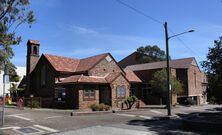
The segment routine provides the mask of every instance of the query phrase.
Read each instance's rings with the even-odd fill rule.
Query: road
[[[2,128],[0,128],[0,134],[12,134],[16,135],[27,134],[31,133],[38,134],[56,133],[57,134],[70,134],[83,135],[81,134],[90,135],[101,135],[105,133],[112,135],[122,135],[126,134],[129,135],[133,134],[144,135],[165,133],[180,134],[197,134],[190,132],[186,132],[179,129],[181,122],[179,119],[166,120],[166,119],[156,120],[153,118],[164,118],[167,113],[167,109],[146,109],[138,111],[134,111],[113,113],[97,115],[71,116],[70,115],[71,110],[58,110],[44,109],[30,110],[32,109],[19,110],[15,108],[6,108],[5,126]],[[187,107],[181,106],[173,108],[172,111],[174,116],[178,116],[178,118],[185,116],[190,113],[206,111],[221,106],[211,105],[207,105],[203,106],[199,106]]]

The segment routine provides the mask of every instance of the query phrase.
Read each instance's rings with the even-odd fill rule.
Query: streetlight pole
[[[169,40],[168,33],[167,22],[165,22],[164,25],[165,32],[166,48],[166,59],[167,69],[166,67],[167,75],[167,104],[168,116],[171,116],[171,95],[170,80],[170,73],[169,58]]]
[[[169,37],[168,35],[168,31],[167,22],[165,22],[164,25],[165,32],[166,48],[166,61],[167,69],[166,67],[167,75],[167,104],[168,116],[171,116],[171,105],[172,93],[171,89],[170,76],[171,75],[169,59],[169,39],[173,38],[174,37],[182,35],[187,33],[194,32],[194,30],[191,30],[177,34]]]

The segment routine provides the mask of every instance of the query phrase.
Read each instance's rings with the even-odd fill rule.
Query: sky
[[[18,66],[26,66],[26,44],[28,39],[39,40],[41,44],[40,47],[40,53],[54,54],[56,55],[77,58],[83,58],[103,53],[110,52],[117,61],[122,59],[135,51],[138,47],[148,45],[157,45],[163,50],[165,50],[165,37],[164,28],[162,24],[156,22],[151,19],[140,14],[114,0],[30,0],[30,7],[33,11],[37,20],[30,29],[27,25],[22,25],[17,29],[17,34],[22,36],[22,42],[17,46],[13,47],[15,55],[11,62]],[[221,36],[222,36],[222,13],[221,15],[222,4],[222,0],[138,0],[120,0],[123,2],[135,8],[163,23],[167,22],[170,30],[169,35],[171,36],[191,29],[195,30],[195,32],[182,35],[178,38],[173,38],[169,40],[170,52],[171,59],[175,59],[187,57],[195,57],[198,62],[205,60],[208,48],[213,46],[213,42]]]

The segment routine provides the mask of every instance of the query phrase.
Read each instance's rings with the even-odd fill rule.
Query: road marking
[[[162,112],[154,110],[150,110],[150,112],[158,114],[164,114]]]
[[[191,110],[198,111],[202,109],[196,108],[191,108]]]
[[[47,131],[54,132],[58,132],[58,130],[50,128],[45,126],[39,125],[33,125],[33,126]]]
[[[136,115],[126,114],[114,113],[116,115],[129,117],[136,117]]]
[[[179,114],[186,114],[184,115],[189,114],[191,113],[186,112],[176,112]]]
[[[22,115],[26,115],[30,113],[24,113],[22,114],[17,114],[5,115],[8,116],[15,116]]]
[[[9,115],[13,117],[14,117],[25,120],[30,121],[31,121],[33,120],[25,117],[24,117],[16,115]]]
[[[135,115],[127,114],[123,114],[115,113],[115,115],[123,116],[130,117],[137,117],[149,120],[154,119],[152,117],[140,115]]]
[[[60,118],[64,116],[50,116],[52,117],[47,117],[44,119],[49,119],[56,118]]]
[[[151,118],[153,117],[145,116],[140,115],[139,117],[142,118],[149,120],[153,119]]]
[[[0,128],[0,130],[1,130],[14,129],[19,129],[21,127],[2,127],[4,128]]]

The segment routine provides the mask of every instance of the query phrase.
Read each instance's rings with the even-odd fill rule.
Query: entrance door
[[[102,103],[109,105],[111,105],[111,91],[109,87],[107,86],[100,86],[99,89],[99,102]]]

